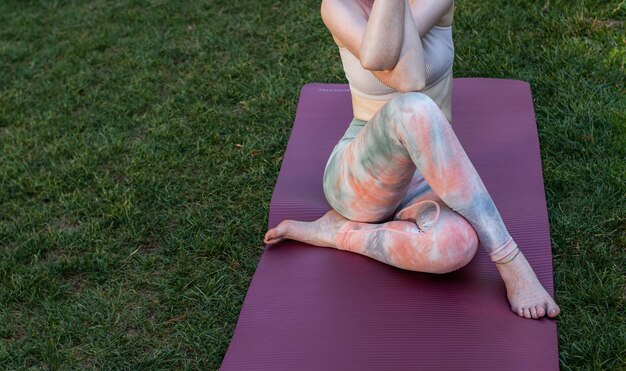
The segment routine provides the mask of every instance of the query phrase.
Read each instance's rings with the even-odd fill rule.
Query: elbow
[[[364,38],[360,47],[358,58],[363,68],[370,71],[390,71],[394,69],[398,63],[400,58],[401,46],[396,48],[392,45],[371,45],[364,35]]]
[[[381,58],[373,58],[366,55],[361,55],[359,60],[361,65],[365,70],[374,71],[388,71],[392,70],[395,66],[397,61],[389,60],[385,60]]]
[[[398,91],[402,93],[421,91],[426,87],[426,83],[424,77],[411,78],[403,79],[397,88]]]
[[[365,69],[371,71],[390,71],[394,69],[398,63],[399,59],[399,53],[396,53],[390,50],[373,50],[365,45],[362,45],[358,56],[361,66]]]

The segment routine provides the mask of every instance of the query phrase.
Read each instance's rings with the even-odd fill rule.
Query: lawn
[[[319,0],[285,1],[21,1],[0,1],[0,368],[189,368],[218,369],[234,330],[243,299],[260,256],[270,198],[290,132],[300,88],[307,82],[345,82],[338,53],[319,15]],[[563,311],[558,322],[561,369],[626,369],[626,230],[626,131],[624,1],[457,1],[454,27],[456,77],[516,78],[531,83],[538,126],[553,248],[556,297]]]

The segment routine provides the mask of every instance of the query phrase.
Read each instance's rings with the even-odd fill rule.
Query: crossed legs
[[[433,273],[445,273],[459,268],[468,263],[475,254],[479,240],[495,262],[509,259],[519,253],[485,187],[440,109],[431,99],[421,93],[408,93],[390,101],[368,122],[355,130],[354,139],[344,137],[336,147],[328,162],[324,176],[324,192],[333,209],[318,221],[311,223],[286,221],[266,233],[265,242],[274,243],[284,238],[290,238],[321,246],[327,246],[359,253],[400,268]],[[510,267],[499,269],[506,284],[512,309],[519,315],[529,318],[537,318],[546,314],[556,317],[559,308],[541,286],[522,254]]]
[[[478,245],[478,239],[474,230],[469,223],[441,201],[425,182],[419,182],[427,188],[421,190],[419,195],[408,202],[395,213],[392,220],[381,224],[347,221],[336,234],[335,246],[339,249],[359,253],[399,268],[430,273],[446,273],[460,268],[468,263],[475,255]]]

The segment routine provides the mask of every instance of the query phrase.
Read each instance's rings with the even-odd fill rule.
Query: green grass
[[[2,1],[0,9],[0,368],[218,368],[228,346],[245,294],[259,258],[270,198],[294,117],[299,89],[307,82],[345,82],[337,52],[319,16],[319,1],[91,1]],[[626,102],[624,94],[626,52],[624,35],[625,3],[617,1],[458,1],[455,19],[455,75],[521,79],[531,82],[538,124],[553,246],[556,295],[564,314],[558,320],[560,365],[564,369],[626,369],[625,278]]]

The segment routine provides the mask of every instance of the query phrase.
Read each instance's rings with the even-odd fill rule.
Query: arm
[[[422,37],[434,26],[442,21],[446,24],[452,24],[453,13],[452,8],[454,4],[454,0],[415,0],[411,5],[412,14],[420,36]]]
[[[400,55],[404,37],[405,0],[380,0],[374,2],[361,43],[359,59],[364,69],[371,70],[392,70],[397,63]]]
[[[371,71],[377,78],[387,85],[401,92],[420,91],[426,86],[426,71],[421,40],[409,4],[405,0],[405,12],[403,32],[404,37],[399,59],[396,65],[391,70],[377,71]]]
[[[401,2],[404,8],[401,46],[396,63],[388,69],[378,71],[372,70],[373,74],[385,84],[401,92],[422,90],[425,85],[425,69],[422,46],[417,27],[407,1],[403,0]],[[367,27],[369,27],[368,16],[365,10],[358,5],[355,0],[322,0],[322,17],[337,44],[346,48],[363,63],[362,55],[363,44],[373,46],[378,45],[375,40],[365,40]],[[380,34],[375,35],[385,41],[387,36],[387,30],[378,29]],[[372,23],[372,31],[376,30],[376,22],[385,22],[369,18]],[[395,59],[396,50],[391,50],[395,52],[390,56],[385,54],[384,59]],[[374,4],[380,2],[384,4],[391,0],[377,0]],[[381,4],[378,15],[382,15],[384,9]],[[367,60],[363,68],[379,66],[369,66]],[[391,40],[397,40],[397,35],[391,36]],[[380,54],[383,52],[375,52],[371,54]],[[391,29],[396,31],[400,27]],[[374,15],[374,8],[371,15]]]

